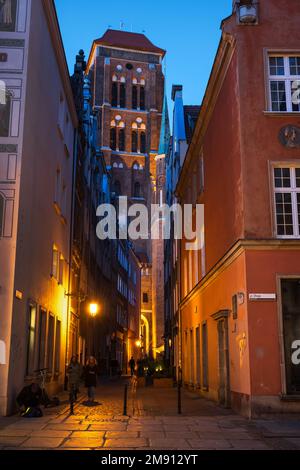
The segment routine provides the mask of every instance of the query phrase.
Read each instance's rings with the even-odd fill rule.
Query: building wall
[[[19,137],[19,165],[17,169],[17,188],[15,206],[14,235],[11,241],[10,274],[3,282],[6,291],[15,297],[6,304],[7,342],[10,346],[7,351],[8,377],[2,381],[2,413],[13,410],[16,395],[27,380],[32,382],[32,377],[26,377],[26,367],[29,336],[29,303],[36,307],[37,314],[34,326],[33,357],[29,371],[31,376],[34,369],[38,367],[38,345],[40,314],[40,307],[47,311],[47,320],[44,343],[45,348],[43,362],[44,366],[53,365],[53,370],[48,392],[60,390],[64,380],[64,354],[67,323],[67,299],[64,293],[68,291],[68,270],[70,238],[72,178],[74,129],[76,122],[75,110],[70,95],[71,90],[68,81],[67,69],[63,67],[58,55],[62,52],[53,41],[58,39],[56,24],[47,17],[43,2],[28,2],[27,33],[25,37],[25,54]],[[52,256],[54,243],[62,259],[60,264],[64,271],[63,276],[52,276]],[[58,321],[61,322],[60,344],[56,337]],[[54,332],[50,335],[50,313],[54,319]],[[54,363],[57,348],[60,365],[56,367]],[[61,175],[60,184],[56,184],[57,172],[59,168]],[[51,3],[47,12],[54,13]],[[39,74],[36,70],[44,70],[44,75]],[[16,291],[20,292],[18,299],[15,295]],[[16,81],[21,78],[18,74]]]
[[[195,378],[195,364],[199,350],[192,354],[190,329],[194,329],[202,322],[207,322],[208,338],[208,383],[200,386],[203,395],[220,401],[223,372],[219,336],[220,319],[228,324],[228,385],[230,398],[225,404],[249,416],[272,411],[296,411],[300,408],[290,393],[288,403],[284,398],[286,390],[284,339],[280,277],[299,279],[299,237],[295,235],[281,239],[277,236],[274,209],[274,184],[271,163],[281,163],[283,167],[299,165],[299,143],[289,147],[279,134],[286,125],[299,127],[299,113],[269,112],[267,51],[274,51],[279,55],[293,52],[299,55],[299,14],[297,2],[268,0],[260,3],[258,25],[246,26],[239,25],[235,14],[222,22],[223,34],[194,136],[180,179],[178,191],[182,202],[205,203],[205,244],[198,261],[198,271],[202,273],[199,285],[194,284],[194,257],[184,251],[184,240],[181,259],[182,325],[183,359],[189,352],[192,362],[183,361],[183,376],[186,384],[197,388],[198,384]],[[204,191],[201,190],[201,178],[192,179],[200,153],[204,159]],[[251,300],[250,294],[267,294],[267,300]],[[235,295],[237,302],[237,319],[235,315]],[[200,337],[200,358],[203,353]],[[199,270],[206,260],[205,270]]]
[[[0,141],[1,145],[0,161],[1,175],[0,192],[5,201],[5,205],[2,232],[0,236],[0,263],[1,267],[0,278],[1,291],[0,296],[1,307],[3,312],[0,318],[1,341],[5,343],[5,353],[4,364],[0,364],[0,410],[1,416],[7,412],[8,402],[8,394],[7,385],[9,370],[10,345],[12,314],[12,307],[14,295],[14,283],[18,213],[20,186],[21,160],[26,88],[26,76],[28,53],[28,39],[31,2],[21,0],[19,4],[20,8],[18,17],[14,17],[15,22],[10,29],[1,25],[0,46],[1,53],[7,54],[7,62],[1,63],[0,78],[5,84],[9,92],[13,95],[10,116],[9,134],[1,133]],[[8,47],[11,40],[13,47]]]

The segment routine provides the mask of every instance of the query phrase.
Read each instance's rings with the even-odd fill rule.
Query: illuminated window
[[[28,326],[27,349],[27,354],[26,375],[28,376],[32,374],[35,368],[35,350],[36,328],[36,322],[37,310],[35,305],[29,305],[28,314]]]
[[[52,273],[51,271],[52,276],[56,279],[58,279],[59,273],[59,253],[57,248],[54,244],[53,248],[52,257]]]

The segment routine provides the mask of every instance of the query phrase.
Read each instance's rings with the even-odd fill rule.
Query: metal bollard
[[[128,385],[126,382],[124,392],[124,410],[123,415],[126,416],[127,416],[127,409],[128,393]]]
[[[178,381],[178,414],[182,414],[182,393],[181,395],[182,382],[180,381]]]

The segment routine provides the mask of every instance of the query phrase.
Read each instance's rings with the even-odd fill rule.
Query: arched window
[[[125,128],[124,130],[123,128],[119,130],[119,151],[125,151]]]
[[[141,110],[145,110],[145,90],[144,86],[141,86],[140,89],[140,108]]]
[[[116,180],[114,183],[114,191],[117,197],[121,196],[121,185],[120,181]]]
[[[138,149],[138,135],[137,131],[133,131],[132,134],[132,151],[133,153],[137,153]]]
[[[136,182],[134,185],[134,198],[140,198],[141,196],[141,186],[139,182]]]
[[[124,164],[122,163],[119,164],[119,169],[123,169],[124,168]]]
[[[145,132],[141,132],[140,137],[140,152],[142,153],[146,153],[146,136]]]
[[[116,150],[117,139],[116,138],[117,134],[116,129],[114,126],[112,129],[111,127],[110,134],[110,147],[112,150]]]
[[[133,166],[133,170],[138,170],[139,168],[138,164],[136,162]]]
[[[113,168],[117,169],[118,168],[118,164],[116,163],[117,162],[113,163]]]
[[[0,238],[2,235],[3,230],[4,212],[4,199],[2,195],[0,193]]]
[[[121,83],[120,86],[120,107],[122,108],[126,108],[126,85],[123,83]]]
[[[113,82],[112,85],[112,97],[111,104],[113,107],[117,107],[118,103],[118,84],[117,82]]]
[[[132,109],[137,109],[138,101],[138,90],[136,85],[133,85],[132,90]]]

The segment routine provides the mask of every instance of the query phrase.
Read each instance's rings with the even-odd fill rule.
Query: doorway
[[[218,343],[219,372],[219,384],[218,395],[219,403],[229,409],[231,404],[230,383],[229,341],[228,328],[228,321],[229,311],[220,311],[212,317],[217,321]]]
[[[286,392],[289,395],[300,395],[300,365],[296,363],[298,362],[293,360],[294,346],[296,342],[300,340],[300,279],[281,279],[281,286],[282,310],[283,338],[284,346],[285,368]]]

